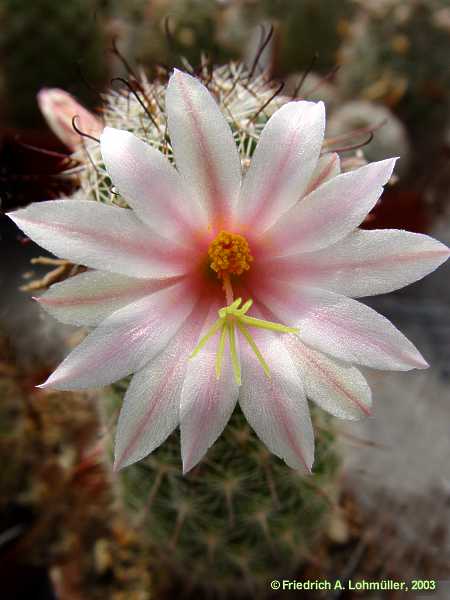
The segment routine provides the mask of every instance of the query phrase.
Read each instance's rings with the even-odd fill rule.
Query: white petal
[[[242,368],[242,384],[240,394],[240,405],[248,421],[260,439],[264,442],[271,452],[284,460],[288,466],[306,473],[310,472],[314,457],[314,436],[308,406],[299,374],[288,352],[276,334],[252,330],[252,334],[260,350],[270,369],[270,379],[264,372],[252,350],[242,341],[241,346]]]
[[[188,185],[192,195],[201,203],[208,215],[218,227],[224,226],[229,218],[232,208],[236,204],[240,186],[241,176],[240,160],[231,130],[212,95],[197,79],[175,69],[167,87],[166,100],[169,132],[177,168]]]
[[[195,299],[186,284],[182,282],[141,299],[118,310],[104,320],[60,365],[42,386],[62,390],[82,389],[106,385],[139,370],[165,347],[191,313]]]
[[[409,370],[413,368],[423,369],[429,366],[417,349],[390,321],[372,309],[357,301],[325,290],[299,288],[281,282],[271,295],[266,292],[264,302],[276,315],[278,320],[290,326],[298,327],[301,341],[310,346],[344,361],[364,365],[378,369],[395,370]]]
[[[239,389],[234,379],[228,352],[224,354],[220,380],[216,377],[215,364],[218,336],[210,340],[197,356],[189,362],[182,391],[180,409],[180,420],[181,448],[183,463],[183,473],[187,473],[202,459],[208,449],[216,440],[222,432],[234,409],[238,397]],[[217,318],[217,305],[211,310],[201,336],[208,330]]]
[[[96,326],[109,315],[120,308],[165,287],[168,287],[174,283],[173,279],[160,280],[131,278],[122,275],[99,271],[88,271],[51,286],[45,293],[36,299],[47,312],[64,323],[83,326]]]
[[[365,379],[358,369],[350,365],[340,362],[312,349],[301,343],[298,337],[286,336],[284,342],[294,360],[297,367],[300,371],[307,397],[315,402],[323,409],[335,416],[342,419],[356,420],[371,414],[371,408],[372,402],[371,391]]]
[[[307,187],[316,166],[322,144],[325,126],[325,109],[323,103],[298,101],[288,103],[275,112],[264,128],[253,156],[250,167],[244,179],[240,200],[237,211],[237,222],[243,226],[255,228],[259,231],[264,231],[274,223],[282,213],[292,206],[301,198]]]
[[[394,370],[409,370],[413,368],[423,369],[428,367],[427,363],[412,343],[387,319],[372,309],[354,300],[329,292],[325,292],[321,290],[316,297],[321,299],[316,303],[313,313],[298,322],[301,339],[316,348],[345,361],[360,364],[379,369]]]
[[[392,173],[396,159],[390,159],[363,166],[356,170],[339,175],[320,186],[283,215],[267,233],[267,238],[271,245],[273,256],[284,256],[301,252],[309,252],[329,246],[347,235],[359,225],[376,203]]]
[[[318,161],[315,169],[312,175],[307,188],[304,194],[306,196],[324,183],[339,175],[341,171],[340,159],[338,153],[327,153],[320,157]]]
[[[176,239],[180,243],[190,244],[193,228],[202,224],[198,204],[192,200],[183,188],[183,181],[164,155],[129,132],[107,127],[101,136],[101,149],[106,168],[115,186],[141,220],[153,230],[163,237]]]
[[[367,296],[389,292],[403,287],[422,278],[433,271],[449,257],[450,251],[446,246],[429,236],[400,230],[356,230],[347,237],[330,247],[316,253],[299,255],[298,259],[299,265],[304,264],[309,271],[309,277],[315,280],[322,287],[347,296]],[[291,268],[290,277],[294,274]]]
[[[181,391],[190,354],[196,342],[209,308],[202,306],[194,311],[192,316],[172,339],[164,350],[134,376],[125,396],[117,427],[115,450],[115,469],[117,470],[133,463],[145,457],[158,447],[179,424],[179,411]]]
[[[32,204],[24,209],[20,209],[8,215],[26,235],[44,248],[64,259],[93,268],[136,277],[151,278],[168,277],[186,272],[188,263],[185,249],[154,234],[138,220],[131,210],[109,206],[93,201],[69,200],[56,200]]]

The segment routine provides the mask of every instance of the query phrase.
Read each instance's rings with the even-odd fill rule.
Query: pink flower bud
[[[103,124],[98,118],[86,109],[79,103],[68,93],[63,90],[56,88],[42,88],[37,95],[37,99],[39,107],[50,128],[61,141],[72,150],[76,150],[80,145],[82,141],[82,137],[74,129],[72,123],[73,117],[77,116],[76,125],[81,131],[98,138],[103,130]]]

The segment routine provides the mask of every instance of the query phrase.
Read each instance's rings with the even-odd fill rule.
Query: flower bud
[[[99,119],[84,107],[68,93],[63,90],[56,88],[42,88],[37,95],[37,99],[39,107],[50,128],[61,141],[72,150],[76,150],[81,145],[82,137],[74,129],[72,123],[73,118],[77,116],[76,125],[81,131],[86,133],[95,137],[99,137],[103,129],[103,124]]]

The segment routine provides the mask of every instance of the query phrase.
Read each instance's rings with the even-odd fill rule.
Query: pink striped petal
[[[132,278],[122,275],[98,271],[88,271],[51,286],[49,290],[36,299],[47,312],[64,323],[83,326],[96,326],[110,314],[126,305],[163,288],[171,286],[175,282],[174,278],[161,280]]]
[[[280,338],[271,332],[267,333],[251,330],[257,344],[271,371],[271,378],[267,377],[251,349],[242,341],[241,345],[242,367],[242,383],[240,395],[240,405],[249,423],[270,451],[285,461],[288,466],[304,473],[310,472],[314,457],[314,436],[308,407],[299,373]]]
[[[228,352],[224,355],[220,380],[216,377],[215,364],[218,336],[210,340],[197,356],[189,362],[181,395],[180,416],[181,449],[183,464],[183,473],[190,471],[203,457],[209,448],[221,434],[233,411],[238,397],[239,389],[234,379]],[[218,306],[214,306],[211,310],[201,336],[206,332],[217,318],[217,310]]]
[[[273,256],[284,256],[302,252],[310,252],[329,246],[346,236],[358,226],[377,202],[383,190],[383,186],[391,177],[396,158],[373,163],[350,172],[342,174],[326,182],[285,213],[267,233],[267,240]]]
[[[240,225],[261,232],[272,226],[282,213],[292,206],[301,198],[307,187],[316,166],[323,140],[325,125],[325,109],[323,103],[298,101],[287,103],[272,116],[263,130],[252,159],[250,167],[244,179],[236,220]]]
[[[336,244],[316,253],[306,254],[288,258],[283,268],[277,269],[276,260],[273,265],[274,274],[283,277],[282,271],[291,281],[297,267],[301,278],[308,269],[310,280],[315,280],[322,287],[347,296],[367,296],[389,292],[403,287],[422,278],[433,271],[449,257],[450,251],[446,246],[429,236],[400,230],[357,230]]]
[[[165,347],[191,313],[196,299],[186,284],[182,282],[143,298],[118,310],[104,320],[59,366],[56,370],[41,387],[49,387],[61,390],[70,390],[104,386],[139,370]]]
[[[299,328],[301,341],[314,348],[344,361],[368,366],[373,368],[389,370],[409,370],[413,368],[423,369],[428,367],[427,363],[412,343],[387,319],[372,309],[357,301],[322,289],[303,288],[282,282],[271,293],[265,292],[263,302],[276,316],[279,321]]]
[[[414,345],[387,319],[369,307],[349,298],[320,290],[314,300],[314,309],[312,313],[298,322],[301,339],[306,343],[322,351],[345,361],[380,369],[393,370],[409,370],[413,368],[423,369],[428,367],[427,363]]]
[[[179,243],[190,245],[193,230],[204,224],[198,203],[183,189],[183,183],[180,176],[164,155],[129,132],[106,127],[101,137],[101,149],[106,168],[115,186],[141,220],[149,227],[163,237],[174,239]]]
[[[296,254],[284,257],[269,258],[257,265],[263,269],[266,279],[271,281],[273,286],[278,285],[278,280],[319,287],[351,297],[369,296],[393,291],[420,279],[434,270],[448,258],[450,251],[445,245],[428,236],[400,230],[365,230],[357,229],[335,244],[317,252]]]
[[[341,171],[340,159],[338,153],[327,153],[320,157],[318,161],[315,169],[312,175],[307,188],[304,193],[305,196],[312,192],[321,185],[339,175]]]
[[[55,200],[32,204],[24,209],[20,209],[8,215],[27,236],[44,248],[62,258],[93,268],[140,278],[162,278],[185,273],[190,263],[185,249],[152,233],[136,217],[131,210],[109,206],[93,201],[69,200]]]
[[[287,336],[283,340],[300,372],[307,397],[315,402],[324,410],[341,419],[356,420],[371,414],[371,408],[372,402],[371,391],[365,379],[359,370],[354,367],[331,358],[308,347],[300,341],[298,337]]]
[[[145,457],[158,447],[179,424],[179,411],[181,392],[190,353],[195,346],[209,308],[202,303],[194,311],[191,317],[171,340],[165,350],[158,355],[133,377],[125,397],[118,422],[115,447],[115,470],[125,467]]]
[[[193,197],[197,199],[207,212],[210,223],[212,220],[217,228],[226,226],[229,220],[232,208],[236,203],[240,187],[241,177],[240,160],[231,130],[213,97],[205,87],[197,79],[175,69],[167,87],[166,100],[169,132],[177,166]]]

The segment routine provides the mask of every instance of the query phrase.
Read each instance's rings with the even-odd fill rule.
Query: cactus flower
[[[101,136],[101,153],[111,180],[130,208],[121,208],[92,201],[62,200],[34,204],[9,215],[35,242],[59,256],[92,269],[51,287],[38,301],[60,321],[94,328],[88,336],[60,365],[42,386],[71,390],[102,386],[134,373],[119,418],[116,442],[116,469],[131,464],[153,451],[179,425],[184,473],[195,467],[223,430],[237,402],[254,430],[269,449],[293,468],[308,473],[313,463],[314,439],[307,398],[338,418],[357,419],[371,412],[371,391],[355,363],[379,369],[403,370],[427,368],[427,363],[413,344],[384,317],[353,298],[389,292],[426,276],[449,256],[448,248],[428,236],[393,230],[365,231],[358,228],[379,198],[392,173],[396,159],[382,160],[341,175],[338,155],[321,154],[325,124],[324,104],[304,101],[288,102],[272,115],[263,130],[244,177],[232,131],[211,94],[197,79],[175,70],[165,94],[168,128],[176,169],[162,153],[126,131],[106,127]]]

